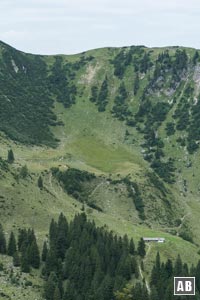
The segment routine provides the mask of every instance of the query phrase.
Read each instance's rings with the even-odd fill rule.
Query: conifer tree
[[[126,253],[125,255],[121,257],[121,259],[119,263],[119,268],[118,266],[117,274],[127,279],[128,280],[130,280],[131,272],[131,262],[130,257],[126,256]]]
[[[36,237],[34,231],[34,230],[29,228],[27,234],[28,243],[29,245],[33,242],[36,241]]]
[[[134,244],[129,241],[127,236],[122,237],[113,236],[113,232],[108,232],[101,228],[96,228],[94,222],[87,221],[87,218],[85,214],[76,215],[69,226],[65,217],[61,213],[57,223],[52,219],[49,230],[49,251],[45,243],[43,248],[46,258],[45,265],[42,273],[46,280],[53,271],[56,274],[62,274],[62,278],[58,280],[55,286],[54,292],[51,292],[51,297],[54,297],[54,293],[57,293],[56,296],[66,300],[82,299],[109,300],[113,299],[113,294],[114,290],[121,289],[131,278],[132,274],[135,274],[135,277],[138,278],[138,268],[135,256],[130,254],[130,247],[133,254],[134,252]],[[64,294],[62,290],[62,283],[64,280],[67,284]],[[45,297],[50,300],[50,293]],[[143,297],[146,300],[146,295],[144,292]],[[65,259],[62,258],[65,252]],[[57,295],[59,291],[61,295]],[[46,290],[48,294],[48,288]],[[58,290],[56,291],[57,286]]]
[[[139,276],[139,270],[137,262],[134,256],[132,259],[132,271],[135,275],[136,278],[140,277]]]
[[[140,283],[136,283],[135,287],[133,289],[133,298],[139,300],[143,300],[142,289],[142,287]]]
[[[183,298],[179,296],[178,295],[176,299],[174,295],[172,299],[172,292],[174,288],[173,285],[173,280],[171,280],[171,282],[170,280],[166,290],[164,300],[180,299],[184,299]],[[155,300],[160,300],[159,296],[158,298],[155,298]],[[154,298],[150,299],[153,300],[154,300]]]
[[[196,65],[196,64],[199,59],[199,55],[198,51],[195,51],[195,53],[192,60],[193,60],[194,65]]]
[[[134,95],[136,95],[138,91],[139,87],[139,76],[137,71],[135,78],[134,85]]]
[[[6,241],[5,236],[2,225],[0,223],[0,254],[6,254]]]
[[[9,256],[13,256],[14,254],[14,252],[15,254],[17,250],[16,247],[16,241],[15,236],[13,232],[11,232],[9,239],[7,253]]]
[[[131,255],[135,255],[135,245],[133,239],[131,238],[130,242],[129,251]]]
[[[149,300],[149,296],[148,291],[146,287],[146,285],[147,284],[143,283],[142,292],[142,300]]]
[[[181,276],[182,274],[183,267],[182,265],[182,261],[180,256],[179,254],[175,262],[174,269],[174,275],[177,276]]]
[[[159,252],[157,252],[156,258],[156,262],[155,265],[158,276],[160,273],[161,267],[160,256]]]
[[[20,260],[19,253],[16,251],[13,255],[13,264],[15,267],[19,267],[20,265]]]
[[[194,274],[193,273],[190,275],[194,276],[193,275],[196,277],[196,286],[199,292],[200,292],[200,260],[199,260],[197,265],[196,270]]]
[[[58,226],[56,222],[55,223],[54,219],[52,219],[50,225],[49,232],[50,248],[54,247],[55,249],[56,247],[57,238],[58,230]]]
[[[143,239],[144,238],[141,238],[138,244],[138,248],[137,251],[138,255],[140,255],[143,259],[146,254],[145,247],[145,243]]]
[[[47,242],[45,241],[43,245],[42,256],[43,257],[41,257],[43,262],[45,262],[47,257],[48,251]]]
[[[61,296],[60,291],[57,285],[54,292],[53,300],[61,300]]]
[[[43,180],[41,176],[39,176],[38,180],[37,184],[38,182],[38,187],[41,189],[43,189]]]
[[[40,264],[40,255],[38,246],[35,240],[33,241],[32,241],[29,252],[29,261],[30,265],[34,268],[39,268]]]
[[[58,230],[57,239],[57,255],[62,259],[64,259],[66,250],[67,248],[68,240],[67,242],[68,234],[68,224],[66,219],[64,215],[61,213],[58,220],[58,227],[57,232]]]
[[[28,255],[27,251],[23,251],[21,255],[21,263],[20,261],[21,267],[21,271],[25,273],[29,273],[30,271],[30,267],[29,262]]]
[[[25,178],[28,176],[28,170],[27,165],[26,165],[22,166],[22,167],[20,171],[20,177]]]
[[[75,289],[74,284],[70,283],[69,283],[65,291],[64,298],[64,300],[72,300],[76,299],[74,296]]]
[[[141,260],[141,270],[144,271],[144,262],[145,261]]]
[[[184,275],[181,275],[186,277],[189,276],[189,271],[187,263],[184,263],[183,266],[183,273],[182,274]]]
[[[159,296],[158,295],[157,288],[156,290],[155,286],[152,286],[151,290],[150,299],[151,300],[160,300]]]
[[[127,252],[128,255],[129,252],[129,242],[127,234],[125,234],[123,238],[123,250]]]
[[[24,245],[26,248],[27,244],[27,233],[26,229],[19,229],[18,236],[18,250],[21,251],[22,251],[22,246]]]
[[[44,289],[44,293],[45,299],[50,300],[54,300],[54,295],[57,284],[57,277],[55,273],[56,272],[51,272],[45,285]]]
[[[9,150],[8,151],[8,155],[7,160],[9,163],[13,163],[15,159],[14,156],[13,150],[11,149]]]
[[[102,295],[104,300],[109,300],[113,298],[113,281],[111,277],[107,275],[104,279],[101,285]]]
[[[172,276],[173,272],[173,265],[171,260],[169,259],[168,259],[165,265],[166,273],[167,271],[168,278]]]
[[[150,284],[153,286],[156,286],[158,278],[159,274],[158,276],[157,270],[155,266],[156,265],[154,265],[151,272]]]
[[[58,271],[59,266],[58,265],[58,259],[56,253],[56,251],[54,247],[51,247],[48,252],[45,265],[44,273],[49,276],[51,272],[53,272],[57,273]]]
[[[108,92],[108,79],[106,75],[105,79],[102,84],[100,90],[97,100],[98,109],[100,112],[105,111],[105,108],[108,101],[107,102]]]
[[[132,300],[133,298],[131,294],[131,288],[127,286],[122,289],[122,290],[115,292],[115,299],[118,300]]]

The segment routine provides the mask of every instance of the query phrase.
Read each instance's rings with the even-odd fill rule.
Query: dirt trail
[[[54,187],[52,183],[52,173],[50,173],[49,176],[49,185],[56,198],[59,198],[60,196]],[[62,193],[62,189],[60,186],[60,193]]]
[[[146,279],[145,278],[145,283],[148,293],[150,294],[151,291],[148,283]],[[142,273],[141,267],[139,264],[139,269],[140,275],[143,281],[144,277]]]
[[[145,262],[147,258],[150,253],[151,248],[151,244],[147,244],[148,248],[146,254],[146,255],[143,261],[145,264]],[[148,282],[145,278],[145,284],[148,292],[150,295],[151,290]],[[143,281],[144,278],[141,268],[140,264],[139,267],[139,272],[142,279]]]
[[[90,197],[94,196],[93,195],[100,186],[104,184],[104,182],[102,182],[98,184],[94,189],[89,196]]]

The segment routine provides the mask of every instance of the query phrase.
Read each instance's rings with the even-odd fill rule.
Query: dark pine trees
[[[45,291],[45,298],[51,300],[62,298],[63,299],[78,299],[82,300],[91,299],[95,299],[110,300],[114,298],[114,291],[123,288],[126,283],[133,277],[138,277],[138,271],[137,262],[135,258],[135,248],[133,240],[130,241],[126,235],[122,238],[115,236],[110,232],[106,232],[103,228],[97,228],[93,222],[88,221],[84,213],[74,217],[74,219],[69,224],[62,213],[59,217],[58,222],[52,220],[49,231],[49,250],[45,243],[42,250],[45,254],[43,260],[45,262],[42,273],[46,280]],[[65,286],[64,293],[61,286]]]
[[[4,231],[2,226],[0,223],[0,254],[6,254],[6,241]]]
[[[13,232],[11,232],[9,239],[7,253],[8,255],[13,256],[16,251],[17,251],[16,244],[16,240]]]
[[[138,255],[142,257],[143,259],[146,254],[145,247],[145,243],[143,239],[144,238],[141,238],[138,244],[138,250],[137,248]]]
[[[39,176],[37,183],[39,188],[42,189],[43,189],[43,180],[41,176]]]
[[[21,271],[24,272],[28,273],[30,271],[30,267],[37,268],[41,267],[40,266],[40,255],[35,234],[33,230],[29,229],[28,230],[24,229],[20,229],[19,231],[18,238],[18,251],[20,252],[21,262]]]
[[[42,257],[41,258],[43,262],[45,262],[47,257],[48,251],[47,242],[45,241],[43,245],[42,253]]]
[[[11,149],[9,150],[8,151],[8,155],[7,160],[9,163],[13,163],[15,159],[14,156],[13,150]]]

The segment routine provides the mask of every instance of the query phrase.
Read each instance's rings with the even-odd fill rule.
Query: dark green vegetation
[[[175,262],[178,252],[189,267],[199,259],[200,235],[199,217],[200,213],[199,194],[199,148],[200,134],[199,130],[200,70],[199,51],[179,47],[157,48],[150,49],[143,46],[133,47],[99,49],[71,56],[37,56],[20,52],[1,42],[0,44],[0,219],[5,228],[7,244],[5,249],[2,234],[0,235],[2,252],[14,256],[0,256],[5,272],[0,281],[3,291],[12,299],[35,299],[41,296],[40,270],[35,267],[40,263],[27,262],[29,254],[22,256],[16,240],[19,228],[34,228],[38,246],[42,255],[42,268],[48,256],[48,252],[51,247],[47,240],[42,250],[42,246],[51,218],[56,219],[61,211],[67,215],[69,232],[74,215],[83,212],[87,215],[86,227],[91,226],[93,219],[99,227],[107,226],[114,236],[127,236],[140,243],[138,250],[144,259],[139,266],[148,283],[153,263],[151,257],[159,250],[165,264],[169,256]],[[15,292],[14,286],[9,278],[9,266],[12,262],[16,269],[20,267],[31,273],[24,273],[28,282],[33,275],[34,288]],[[166,243],[162,245],[150,245],[145,253],[141,236],[162,236],[166,238]],[[135,285],[136,281],[142,282],[141,274],[136,279],[133,271],[126,282],[133,280],[135,291],[144,290],[143,298],[148,297],[146,289],[141,285]],[[62,275],[62,283],[69,282],[73,285],[78,272],[76,266],[73,274]],[[110,280],[105,284],[117,286],[115,297],[120,297],[121,289],[119,279]],[[57,284],[54,291],[54,298],[59,300],[64,294]],[[60,280],[58,274],[52,274],[49,280],[55,282]],[[66,245],[58,264],[64,265]],[[110,275],[100,263],[106,281]],[[100,229],[104,243],[108,232],[104,235]],[[20,277],[24,286],[30,284]],[[92,252],[98,252],[94,243]],[[82,290],[78,288],[78,293],[83,294]],[[90,231],[85,233],[91,238]],[[35,243],[32,247],[37,252]],[[89,252],[91,244],[87,244]],[[84,251],[79,254],[87,255]]]
[[[38,269],[40,266],[40,254],[35,235],[34,230],[19,229],[17,243],[15,236],[13,232],[11,232],[8,242],[8,245],[7,245],[4,231],[2,226],[0,223],[0,254],[6,254],[13,257],[13,266],[18,267],[20,266],[22,272],[28,273],[29,272],[31,267]]]
[[[191,296],[191,299],[200,299],[200,287],[199,283],[200,273],[200,260],[195,267],[193,264],[190,268],[187,263],[183,262],[180,256],[178,254],[176,261],[173,263],[169,258],[165,263],[161,262],[159,253],[157,253],[156,260],[152,270],[150,280],[152,300],[159,299],[163,297],[167,300],[176,299],[185,299],[184,295],[183,297],[179,296],[173,297],[171,292],[173,288],[174,281],[174,277],[179,277],[183,276],[188,277],[197,277],[196,284],[196,296]]]
[[[91,94],[90,101],[95,103],[97,105],[99,113],[105,111],[107,103],[108,103],[108,81],[107,77],[106,77],[103,82],[100,88],[100,90],[99,92],[97,86],[92,86],[91,90]]]
[[[69,225],[62,213],[59,218],[58,223],[52,220],[49,231],[49,247],[42,272],[46,280],[45,289],[45,297],[49,300],[54,300],[55,291],[58,289],[61,296],[60,299],[100,299],[109,300],[114,297],[114,292],[122,288],[132,277],[139,278],[135,249],[133,241],[130,243],[127,236],[121,237],[114,236],[112,232],[108,232],[101,228],[97,228],[94,223],[87,221],[86,214],[76,215],[74,219]]]
[[[132,300],[136,299],[147,300],[157,300],[163,297],[167,300],[174,299],[173,292],[173,284],[174,276],[196,277],[196,296],[191,299],[200,300],[200,287],[199,283],[200,273],[200,260],[196,266],[189,267],[187,263],[183,263],[179,254],[174,262],[170,259],[162,263],[158,252],[150,274],[149,287],[145,280],[140,277],[140,272],[145,271],[145,266],[144,262],[146,254],[145,243],[141,237],[136,251],[133,239],[129,240],[127,236],[121,237],[109,232],[103,228],[96,227],[95,223],[88,220],[84,213],[75,216],[73,220],[69,223],[64,215],[61,212],[57,222],[52,219],[49,229],[48,239],[44,243],[40,261],[40,255],[35,235],[33,230],[20,229],[18,233],[18,238],[16,243],[15,235],[11,231],[7,248],[4,231],[0,224],[0,253],[9,255],[13,257],[13,268],[20,268],[23,273],[30,273],[31,267],[37,269],[41,266],[40,270],[43,281],[43,294],[45,299],[50,300],[82,300],[86,299],[103,300],[108,300],[112,299],[119,300]],[[11,277],[13,284],[20,286],[20,278],[12,274]],[[26,284],[32,286],[32,282],[28,280]],[[4,267],[2,264],[0,272],[4,271]],[[186,299],[178,297],[177,299]]]
[[[76,199],[81,202],[87,201],[89,195],[88,191],[84,188],[84,183],[86,183],[90,182],[95,179],[95,175],[86,171],[83,171],[71,168],[65,171],[61,171],[57,168],[52,168],[52,173],[60,183],[62,183],[64,188],[67,192],[68,194],[72,196]]]
[[[187,263],[183,262],[179,254],[174,263],[169,259],[165,262],[161,261],[159,252],[158,251],[153,267],[151,271],[150,282],[150,288],[151,292],[149,294],[145,284],[138,283],[134,286],[128,286],[120,291],[116,293],[116,300],[128,300],[128,299],[132,300],[136,299],[147,300],[153,300],[164,299],[168,300],[177,299],[186,299],[186,296],[173,296],[174,281],[174,277],[194,277],[198,278],[196,281],[196,295],[189,297],[194,300],[200,299],[200,287],[199,283],[200,273],[200,261],[194,266],[189,267]]]
[[[54,146],[56,142],[48,127],[50,125],[56,125],[56,116],[52,111],[53,101],[48,92],[47,72],[46,65],[42,57],[28,56],[22,53],[16,51],[12,48],[1,44],[1,55],[0,94],[0,103],[1,107],[0,116],[1,122],[0,129],[6,133],[10,138],[22,142],[34,144],[42,143]]]
[[[145,218],[144,209],[144,205],[140,190],[137,183],[131,181],[128,176],[120,180],[116,180],[112,181],[112,184],[116,185],[117,184],[122,183],[126,186],[128,194],[128,197],[132,198],[136,209],[138,212],[139,216],[143,221]]]

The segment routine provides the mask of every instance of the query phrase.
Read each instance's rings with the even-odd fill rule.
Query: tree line
[[[42,258],[44,265],[42,269],[42,273],[46,282],[44,290],[45,298],[48,300],[61,299],[65,300],[76,299],[96,299],[109,300],[114,299],[114,293],[125,285],[130,279],[139,277],[138,266],[136,255],[145,256],[145,246],[143,240],[141,239],[136,250],[133,239],[129,240],[127,236],[119,237],[111,232],[107,232],[104,228],[97,228],[94,222],[89,221],[84,213],[75,216],[69,224],[62,213],[59,217],[58,222],[52,220],[49,229],[49,241],[44,243],[42,254]]]
[[[168,300],[177,299],[173,294],[173,280],[174,276],[196,276],[196,296],[191,297],[192,300],[200,300],[200,260],[196,266],[193,265],[189,267],[187,263],[183,263],[179,254],[175,262],[170,259],[162,263],[158,252],[150,276],[148,291],[145,279],[141,280],[139,269],[145,270],[145,266],[143,260],[146,254],[144,241],[142,237],[136,247],[133,239],[129,239],[126,234],[122,237],[116,235],[111,231],[107,231],[104,227],[100,228],[95,225],[94,221],[88,220],[85,213],[80,214],[75,216],[69,223],[62,213],[59,216],[58,221],[52,220],[49,227],[49,232],[43,244],[41,255],[39,249],[36,237],[33,229],[19,229],[17,235],[11,232],[7,242],[2,225],[0,225],[0,253],[8,255],[13,257],[13,265],[20,268],[22,272],[30,272],[32,268],[40,269],[42,278],[44,279],[44,289],[43,296],[48,300],[84,300],[88,299],[101,300],[157,300],[161,299]],[[180,300],[186,298],[178,296]]]
[[[40,254],[39,249],[34,231],[33,229],[20,229],[19,228],[17,240],[15,234],[11,231],[8,241],[9,242],[6,241],[5,234],[3,228],[3,227],[0,223],[0,254],[6,254],[13,257],[13,265],[16,267],[20,267],[21,271],[26,273],[30,272],[31,267],[38,269],[40,266]]]

